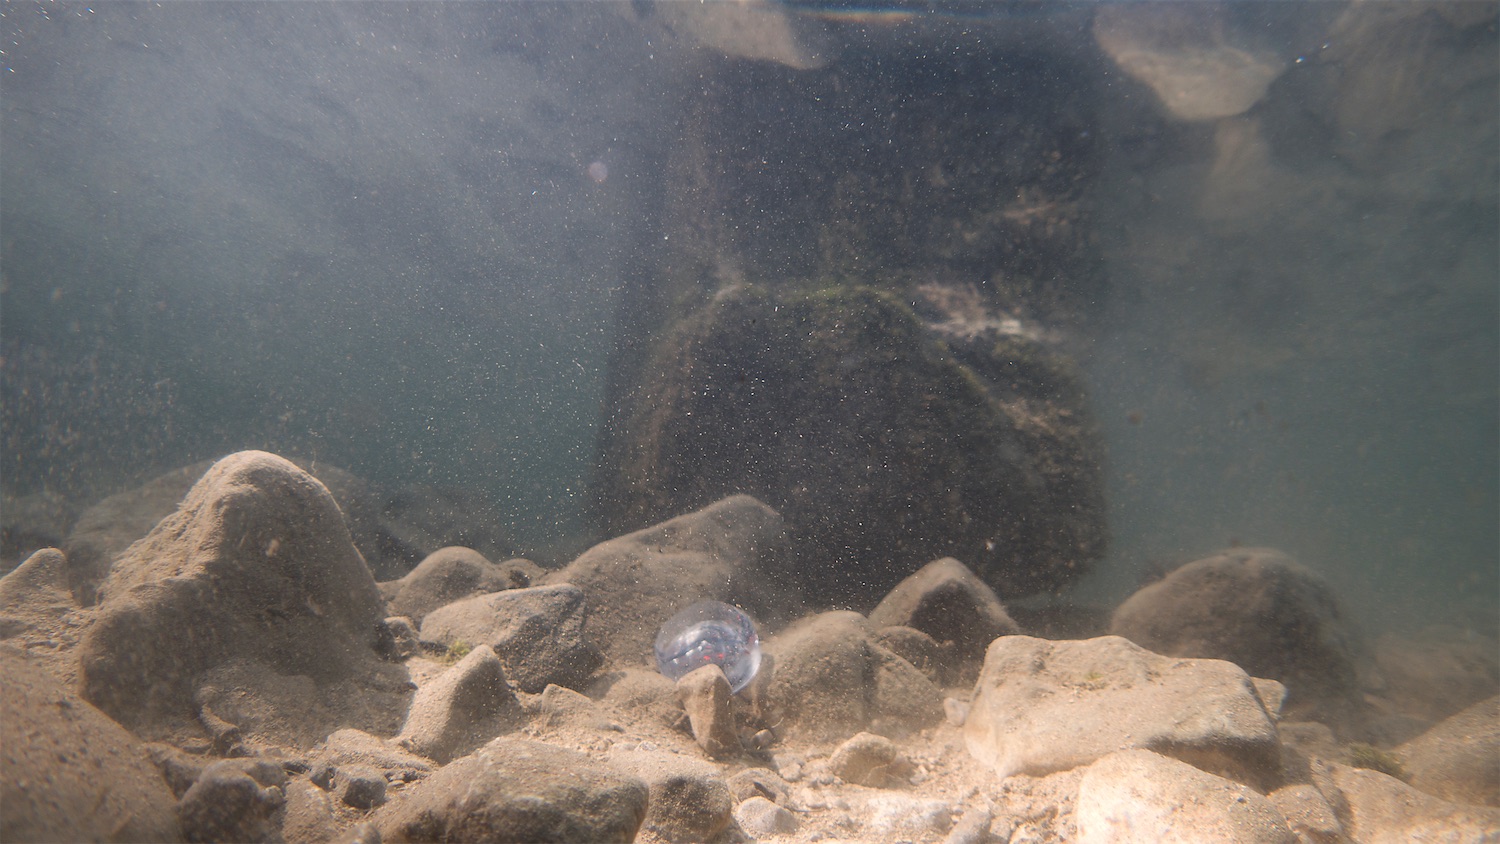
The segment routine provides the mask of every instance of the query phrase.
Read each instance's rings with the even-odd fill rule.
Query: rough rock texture
[[[742,829],[748,834],[758,838],[795,833],[801,825],[791,812],[762,796],[753,796],[743,801],[735,808],[734,817]]]
[[[731,704],[731,690],[727,679],[718,665],[709,664],[689,672],[677,681],[676,691],[686,713],[695,739],[708,755],[714,758],[729,758],[742,751]]]
[[[1252,844],[1296,844],[1299,840],[1273,802],[1244,785],[1201,771],[1189,764],[1148,751],[1136,749],[1112,753],[1087,766],[1080,781],[1076,809],[1078,840],[1083,844],[1195,844],[1206,841]]]
[[[475,529],[477,525],[494,524],[471,502],[457,500],[436,490],[389,491],[339,468],[314,461],[292,460],[298,467],[317,477],[339,502],[353,542],[377,578],[399,578],[427,554],[452,543],[471,544],[499,558],[509,556],[509,543],[503,537]],[[95,588],[108,575],[111,564],[134,542],[147,534],[160,520],[172,514],[187,493],[213,464],[209,460],[170,471],[140,486],[109,496],[82,512],[62,546],[70,561],[70,585],[81,602],[93,604]]]
[[[1420,736],[1400,746],[1396,751],[1408,775],[1407,781],[1414,787],[1430,794],[1459,803],[1500,807],[1500,696],[1478,703],[1447,719]]]
[[[829,771],[847,782],[878,788],[893,787],[906,782],[903,773],[907,766],[900,756],[899,748],[887,738],[869,733],[858,733],[841,744],[829,759]]]
[[[542,575],[540,567],[524,559],[512,559],[496,565],[475,550],[450,545],[431,553],[412,570],[398,580],[380,584],[382,590],[388,597],[391,616],[406,616],[419,625],[426,613],[463,598],[529,586]]]
[[[276,842],[281,840],[281,826],[287,778],[280,766],[264,760],[248,759],[231,759],[210,764],[181,798],[177,808],[185,836],[191,842]]]
[[[1288,713],[1314,712],[1324,717],[1346,715],[1359,697],[1352,636],[1343,624],[1335,597],[1322,579],[1277,550],[1248,548],[1231,550],[1187,564],[1131,596],[1115,611],[1109,631],[1163,655],[1228,660],[1255,676],[1276,679],[1288,686]]]
[[[79,647],[81,693],[124,725],[137,729],[158,719],[173,720],[195,717],[194,684],[205,671],[237,659],[255,661],[277,674],[302,677],[319,686],[383,675],[389,684],[394,667],[381,664],[374,650],[377,625],[385,613],[376,585],[350,538],[339,508],[323,485],[281,457],[254,451],[234,454],[217,462],[190,491],[179,508],[121,557],[100,589],[97,617]]]
[[[35,552],[16,568],[0,578],[0,639],[7,639],[32,631],[45,632],[51,630],[69,613],[78,608],[67,583],[67,561],[61,550],[45,548]]]
[[[421,686],[413,698],[405,726],[397,740],[401,746],[441,763],[446,763],[477,748],[519,724],[522,719],[521,707],[507,682],[502,664],[490,646],[481,644],[441,675]]]
[[[0,841],[78,841],[163,842],[184,840],[174,809],[176,798],[152,762],[145,747],[119,725],[52,679],[24,654],[7,647],[0,647],[0,675],[5,678],[0,700]]]
[[[451,763],[378,810],[372,819],[383,841],[392,844],[433,840],[515,842],[632,842],[646,815],[649,790],[645,782],[600,765],[581,753],[531,741],[503,738],[494,740],[479,751]]]
[[[963,730],[970,753],[1004,777],[1019,773],[1037,776],[1085,765],[1113,751],[1132,748],[1150,749],[1251,785],[1273,782],[1280,774],[1280,754],[1275,727],[1243,669],[1220,660],[1176,659],[1156,655],[1119,637],[1054,642],[1023,636],[998,638],[990,647]]]
[[[612,666],[654,665],[653,642],[660,625],[674,613],[700,600],[714,600],[737,604],[764,623],[796,605],[795,596],[787,594],[784,583],[768,581],[764,562],[780,548],[784,537],[781,517],[771,508],[749,496],[735,494],[697,510],[594,546],[561,570],[547,576],[546,583],[573,583],[591,597],[590,631]]]
[[[1341,840],[1343,829],[1336,812],[1327,798],[1317,786],[1306,783],[1290,785],[1277,790],[1268,795],[1271,802],[1286,820],[1288,827],[1303,841],[1320,842]]]
[[[729,823],[734,805],[730,789],[715,766],[672,753],[638,750],[611,755],[611,766],[640,778],[649,786],[649,807],[642,831],[660,840],[670,842],[709,841],[723,831]]]
[[[804,618],[768,640],[765,648],[774,661],[774,668],[765,684],[763,707],[769,712],[768,721],[778,724],[777,731],[812,740],[841,740],[863,730],[897,734],[935,724],[943,718],[942,695],[922,673],[906,661],[872,642],[868,624],[862,615],[848,611],[833,611]]]
[[[447,646],[464,643],[470,646],[489,645],[503,664],[508,681],[516,688],[531,693],[541,693],[550,683],[572,688],[581,687],[601,662],[601,654],[584,632],[589,614],[583,591],[568,583],[553,584],[481,595],[451,603],[428,614],[421,625],[421,639]]]
[[[1408,844],[1421,841],[1487,842],[1500,839],[1500,810],[1455,804],[1417,790],[1394,778],[1375,771],[1338,765],[1333,767],[1332,778],[1348,805],[1346,831],[1351,839],[1362,844]]]
[[[952,643],[957,659],[977,663],[982,660],[987,647],[996,637],[1021,633],[1020,627],[1010,618],[994,591],[961,562],[950,557],[931,562],[898,584],[870,613],[869,622],[873,627],[903,626],[921,631],[940,643]]]
[[[960,556],[1005,595],[1022,595],[1065,585],[1103,552],[1104,532],[1098,454],[1081,380],[1060,357],[1021,333],[975,341],[962,359],[898,297],[855,285],[785,293],[733,285],[665,333],[630,412],[618,421],[614,450],[607,455],[605,521],[612,529],[624,529],[744,491],[766,502],[786,516],[798,564],[778,574],[781,581],[803,585],[821,601],[871,607],[899,580],[937,556]]]

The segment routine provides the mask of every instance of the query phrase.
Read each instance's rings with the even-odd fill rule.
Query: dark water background
[[[589,539],[588,496],[611,348],[634,340],[613,327],[626,279],[648,264],[663,235],[656,215],[681,113],[705,67],[727,59],[651,13],[650,4],[276,3],[7,3],[0,111],[0,342],[3,346],[3,488],[9,502],[45,491],[84,504],[175,467],[250,446],[325,461],[381,482],[475,489],[494,504],[519,549],[539,556]],[[1252,115],[1260,131],[1239,156],[1225,154],[1236,129],[1168,121],[1119,73],[1101,81],[1099,231],[1111,293],[1071,344],[1086,369],[1107,444],[1112,550],[1075,597],[1111,605],[1153,572],[1234,544],[1277,546],[1327,576],[1355,617],[1375,628],[1474,618],[1492,627],[1500,590],[1500,425],[1500,257],[1497,253],[1497,72],[1493,25],[1414,19],[1406,39],[1377,40],[1350,55],[1323,37],[1345,4],[1268,4],[1288,67]],[[958,45],[1005,39],[1010,20],[962,20]],[[1091,50],[1087,31],[1062,29],[1059,50]],[[1473,20],[1494,4],[1457,5]],[[890,35],[864,49],[902,50]]]

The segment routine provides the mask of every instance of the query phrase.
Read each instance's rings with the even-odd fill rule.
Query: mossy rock
[[[935,331],[892,294],[854,285],[774,291],[743,284],[729,287],[661,334],[637,387],[618,409],[607,436],[600,486],[603,521],[612,532],[633,530],[735,493],[750,493],[781,511],[789,524],[793,550],[785,574],[817,603],[868,609],[891,587],[932,558],[955,555],[1007,597],[1063,588],[1102,553],[1105,537],[1097,438],[1089,421],[1085,393],[1068,360],[1038,341],[1019,335],[981,335],[960,341]]]

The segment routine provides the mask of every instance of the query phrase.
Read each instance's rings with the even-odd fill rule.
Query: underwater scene
[[[1492,0],[622,0],[618,2],[13,2],[0,7],[0,842],[509,842],[1047,844],[1058,842],[1500,842],[1500,4]]]

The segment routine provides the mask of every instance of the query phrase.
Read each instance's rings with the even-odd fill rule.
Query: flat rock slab
[[[475,754],[455,760],[376,812],[372,819],[383,842],[462,841],[520,842],[631,842],[646,816],[649,791],[646,782],[594,762],[584,754],[536,742],[503,738],[491,742]]]
[[[506,678],[516,688],[529,693],[540,693],[550,684],[578,689],[601,663],[601,653],[584,634],[588,614],[584,593],[572,584],[560,583],[552,585],[517,589],[472,597],[443,606],[425,616],[421,626],[421,639],[449,646],[461,643],[471,646],[489,645],[503,664]]]
[[[1202,771],[1190,765],[1146,750],[1130,750],[1108,755],[1088,767],[1081,778],[1075,812],[1080,844],[1195,844],[1208,841],[1230,844],[1297,844],[1298,839],[1272,801],[1245,786]]]
[[[1248,675],[1234,664],[1217,660],[1179,659],[1155,655],[1120,637],[1058,642],[1023,636],[1007,636],[990,644],[963,732],[971,755],[992,767],[1001,778],[1017,774],[1040,776],[1086,765],[1112,752],[1133,747],[1154,750],[1242,782],[1272,781],[1280,769],[1277,733]]]

